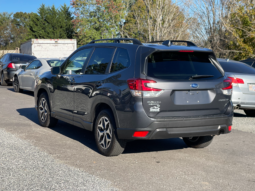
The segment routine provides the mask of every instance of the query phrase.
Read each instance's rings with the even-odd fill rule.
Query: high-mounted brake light
[[[16,69],[15,68],[15,64],[13,63],[9,63],[7,67],[8,68]]]
[[[149,131],[136,131],[133,135],[133,137],[146,137],[148,135]]]
[[[244,84],[244,83],[243,79],[239,78],[231,77],[227,77],[231,79],[233,84]]]
[[[232,93],[232,87],[233,89],[232,83],[233,83],[231,78],[227,78],[225,79],[224,79],[223,83],[225,87],[223,89],[222,87],[223,94],[227,95],[231,95]]]
[[[141,97],[143,95],[145,97],[156,97],[163,93],[163,90],[155,88],[149,87],[146,85],[152,83],[157,83],[156,81],[143,79],[138,78],[136,79],[128,79],[127,82],[130,90],[133,96],[137,97]]]
[[[190,52],[190,53],[195,51],[189,50],[181,50],[178,52],[186,52],[186,53]]]

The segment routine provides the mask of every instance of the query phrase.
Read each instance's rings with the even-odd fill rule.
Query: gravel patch
[[[33,146],[29,143],[18,138],[2,129],[0,129],[0,190],[73,190],[71,191],[78,190],[101,190],[99,191],[118,190],[110,186],[111,182],[97,177],[80,170],[61,163],[61,162],[56,160],[46,153],[45,153]]]
[[[242,110],[235,110],[234,113],[233,123],[233,127],[231,128],[235,129],[251,133],[255,133],[255,117],[250,117],[246,116],[245,112]]]

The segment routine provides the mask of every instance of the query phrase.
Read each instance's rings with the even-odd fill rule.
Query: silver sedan
[[[218,59],[219,62],[223,68],[225,72],[226,77],[228,77],[233,80],[232,81],[233,88],[232,99],[233,104],[236,109],[243,109],[245,112],[247,116],[251,116],[254,117],[255,115],[255,69],[252,67],[244,63],[226,59]]]
[[[51,70],[51,67],[60,66],[63,62],[65,60],[53,59],[37,59],[33,61],[28,65],[26,66],[22,66],[14,75],[13,83],[13,87],[15,92],[22,92],[23,90],[34,91],[34,90],[36,83],[36,78],[42,74],[46,72]]]

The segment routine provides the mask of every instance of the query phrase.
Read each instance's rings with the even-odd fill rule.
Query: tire
[[[188,137],[183,138],[183,140],[188,147],[197,148],[204,148],[210,145],[213,139],[213,136],[203,136],[199,137],[192,137],[186,138]]]
[[[7,86],[8,85],[6,81],[4,79],[4,75],[2,71],[1,78],[1,86]]]
[[[39,97],[38,102],[38,116],[40,125],[44,127],[53,127],[57,125],[58,119],[51,117],[51,110],[50,110],[48,97],[46,93],[42,93]]]
[[[20,89],[18,77],[16,76],[15,75],[13,83],[13,87],[15,92],[20,92],[18,93],[24,92],[22,91],[24,90]]]
[[[244,110],[244,112],[245,112],[247,116],[251,117],[255,117],[255,110]]]
[[[107,109],[102,109],[104,110],[101,110],[96,119],[96,120],[94,128],[94,134],[97,147],[100,153],[105,156],[116,156],[121,154],[124,150],[126,145],[126,141],[124,140],[119,140],[117,136],[116,129],[116,127],[114,117],[111,111]],[[106,138],[108,138],[108,142],[107,140]]]

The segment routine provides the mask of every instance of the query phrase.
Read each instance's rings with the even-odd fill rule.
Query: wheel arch
[[[96,118],[100,111],[104,109],[109,109],[112,113],[114,117],[115,121],[116,127],[119,128],[119,123],[116,111],[113,105],[110,101],[106,100],[102,100],[99,102],[97,102],[92,105],[95,105],[91,108],[93,108],[93,110],[91,114],[91,118],[93,123],[94,125],[95,124]],[[93,129],[94,127],[94,126],[93,124]]]
[[[40,87],[38,90],[36,95],[35,95],[37,99],[37,106],[38,104],[39,98],[42,93],[46,93],[46,94],[48,97],[50,104],[50,109],[52,112],[52,102],[50,98],[50,95],[47,89],[43,87]]]

